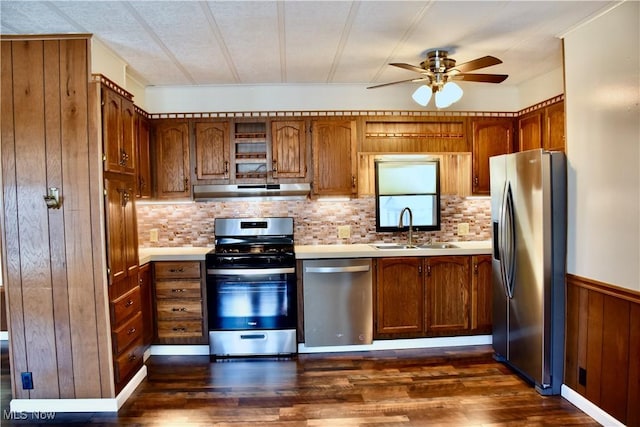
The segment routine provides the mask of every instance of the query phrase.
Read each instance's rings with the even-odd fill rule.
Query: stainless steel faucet
[[[412,240],[413,216],[411,209],[408,207],[404,207],[406,208],[403,208],[400,214],[398,226],[400,228],[404,227],[403,221],[403,217],[406,210],[409,214],[409,221],[408,240],[407,247],[411,248],[414,247]]]

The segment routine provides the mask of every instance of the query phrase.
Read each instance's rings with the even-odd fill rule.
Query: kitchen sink
[[[430,243],[432,244],[427,244],[419,245],[419,248],[424,249],[449,249],[458,248],[460,247],[456,245],[451,243]]]

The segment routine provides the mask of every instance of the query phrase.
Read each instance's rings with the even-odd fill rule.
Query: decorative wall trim
[[[567,274],[567,282],[578,287],[598,292],[602,294],[612,296],[627,301],[638,304],[640,304],[640,292],[625,288],[609,284],[595,280],[571,274]]]
[[[150,118],[150,114],[141,108],[134,104],[134,111],[144,117],[148,119]]]
[[[373,117],[377,116],[392,117],[509,117],[514,118],[518,116],[518,113],[510,112],[477,112],[471,111],[467,112],[453,111],[416,111],[394,110],[347,110],[343,111],[265,111],[243,112],[218,112],[154,113],[150,114],[150,119],[189,119],[212,118],[266,118],[289,117],[307,117],[311,118],[320,117],[351,117],[366,116]]]
[[[564,94],[561,94],[541,102],[533,105],[521,110],[517,113],[517,117],[519,117],[534,111],[542,109],[550,105],[564,100]]]
[[[108,87],[113,90],[117,93],[126,98],[133,101],[133,95],[121,87],[116,83],[101,74],[91,74],[91,78],[93,82],[98,82]]]

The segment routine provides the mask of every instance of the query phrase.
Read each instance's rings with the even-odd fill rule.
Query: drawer
[[[188,300],[175,299],[171,300],[158,300],[156,306],[157,316],[158,320],[169,320],[192,319],[200,319],[203,317],[202,304],[201,300]]]
[[[201,337],[203,333],[203,323],[199,320],[191,320],[187,321],[158,321],[157,325],[158,331],[158,338],[194,338]]]
[[[115,359],[115,382],[118,383],[128,378],[133,373],[142,366],[143,362],[144,347],[143,345],[142,338],[140,338],[133,342],[131,346],[126,349],[120,356]]]
[[[137,286],[132,289],[120,297],[110,303],[111,309],[111,319],[113,326],[118,327],[123,322],[132,316],[136,313],[141,311],[141,295],[139,286]]]
[[[187,278],[200,279],[201,275],[200,265],[200,261],[191,261],[175,262],[163,261],[163,262],[154,262],[155,279],[176,279]]]
[[[143,320],[142,313],[139,312],[121,326],[112,332],[112,340],[115,354],[119,354],[134,341],[141,337],[143,332]]]
[[[198,299],[201,298],[201,281],[181,280],[170,280],[164,281],[157,281],[155,285],[156,298],[194,298]]]

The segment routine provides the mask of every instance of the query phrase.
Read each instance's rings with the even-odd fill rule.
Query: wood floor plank
[[[596,422],[559,396],[541,396],[528,384],[503,365],[493,361],[490,346],[356,353],[299,355],[293,358],[273,359],[212,359],[207,356],[153,356],[147,361],[148,376],[117,414],[57,414],[57,420],[62,424],[80,420],[82,425],[193,426],[325,427],[346,426],[380,427],[431,426],[523,426],[558,425],[597,426]],[[2,355],[2,390],[9,383],[5,343]],[[2,409],[8,409],[9,394],[2,391]]]

